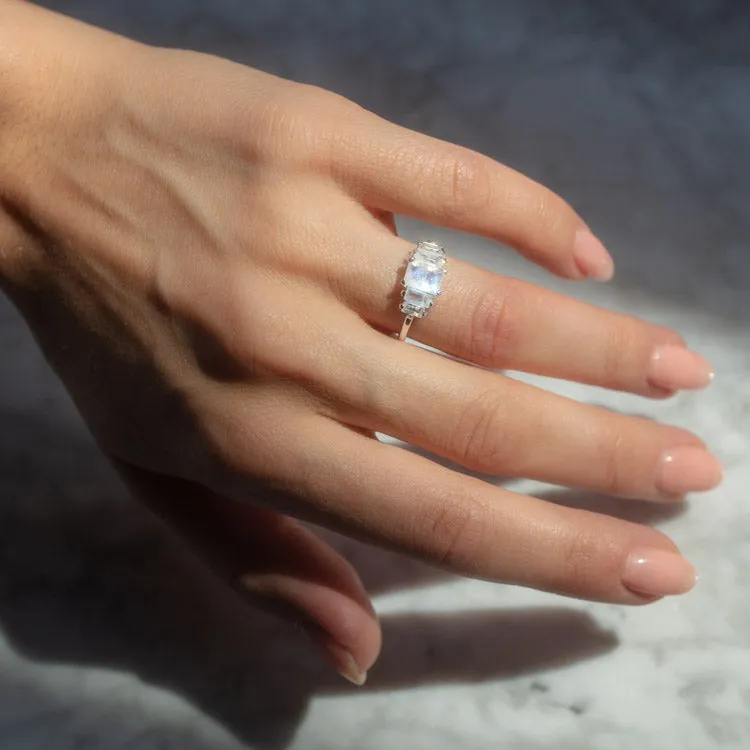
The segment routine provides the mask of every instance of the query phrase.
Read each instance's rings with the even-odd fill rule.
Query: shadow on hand
[[[538,498],[569,507],[607,515],[636,523],[651,524],[681,516],[688,507],[682,502],[659,503],[615,497],[601,493],[585,490],[561,488],[554,488],[533,494]],[[388,442],[394,442],[404,449],[435,462],[454,471],[483,479],[494,485],[510,489],[519,480],[508,477],[499,477],[473,472],[454,462],[429,452],[419,447],[395,441],[389,438]],[[634,414],[631,416],[644,416]]]
[[[131,501],[83,431],[63,432],[21,413],[4,412],[0,437],[0,470],[4,500],[0,508],[0,623],[13,646],[28,658],[42,662],[114,669],[138,675],[143,681],[179,693],[247,743],[282,748],[293,735],[313,696],[352,689],[334,675],[297,631],[249,608],[206,570],[179,539],[135,502]],[[385,647],[367,690],[393,690],[437,683],[495,680],[547,669],[601,654],[617,646],[614,636],[599,629],[591,616],[568,608],[388,615],[384,619]],[[373,593],[436,582],[453,577],[387,553],[351,543],[348,550]],[[0,679],[0,701],[5,688]]]
[[[534,496],[547,501],[573,508],[611,516],[624,520],[636,523],[651,525],[667,520],[678,517],[686,512],[688,506],[683,502],[657,503],[637,500],[618,498],[598,493],[579,490],[572,490],[560,488],[538,493]]]
[[[414,454],[428,459],[433,462],[459,473],[485,480],[497,486],[509,487],[519,480],[513,477],[504,477],[475,471],[467,468],[461,464],[452,460],[426,450],[419,446],[406,443],[387,437],[386,441]]]

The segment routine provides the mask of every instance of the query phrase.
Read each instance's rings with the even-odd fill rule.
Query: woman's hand
[[[611,260],[578,215],[557,195],[481,155],[392,125],[333,94],[200,54],[145,47],[29,6],[5,0],[0,45],[0,150],[5,166],[0,181],[2,280],[99,442],[134,491],[185,533],[235,586],[301,621],[341,671],[359,681],[378,655],[378,623],[358,578],[343,559],[294,519],[310,521],[395,549],[460,573],[604,601],[635,604],[691,588],[693,570],[664,535],[647,527],[514,494],[373,438],[376,431],[391,435],[480,472],[526,477],[635,498],[669,501],[718,484],[721,467],[692,433],[567,400],[508,377],[397,341],[400,281],[412,243],[395,235],[393,211],[507,242],[532,260],[569,279],[611,276]],[[451,259],[442,295],[429,316],[412,327],[414,339],[483,367],[523,370],[656,397],[709,383],[710,369],[673,331],[614,313]]]

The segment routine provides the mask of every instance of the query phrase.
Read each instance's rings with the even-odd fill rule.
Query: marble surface
[[[570,384],[546,383],[563,394],[683,424],[699,432],[727,464],[726,484],[677,511],[592,497],[524,482],[512,484],[552,499],[658,525],[672,535],[701,572],[695,592],[639,610],[587,604],[529,591],[449,577],[404,559],[339,540],[373,593],[384,624],[385,648],[367,688],[359,691],[333,677],[295,632],[245,608],[211,579],[172,534],[128,499],[99,457],[61,389],[8,303],[0,304],[0,492],[0,747],[15,750],[51,748],[221,750],[252,748],[304,750],[485,750],[701,750],[750,748],[750,520],[746,493],[750,480],[750,213],[750,45],[750,11],[745,4],[704,0],[439,1],[175,0],[54,0],[52,6],[146,40],[213,51],[285,75],[335,89],[397,121],[482,150],[551,185],[575,204],[614,252],[619,272],[613,284],[565,287],[583,298],[675,326],[717,366],[716,382],[708,392],[656,404]],[[487,241],[436,232],[476,263],[558,288],[564,285]],[[402,221],[403,234],[418,235],[421,228]]]

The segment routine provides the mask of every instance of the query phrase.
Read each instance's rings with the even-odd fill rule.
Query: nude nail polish
[[[367,677],[367,673],[360,670],[353,657],[347,650],[337,644],[332,642],[321,644],[329,660],[339,674],[353,684],[361,687],[365,684]]]
[[[648,378],[650,384],[659,389],[667,390],[690,389],[700,389],[709,385],[714,375],[713,370],[708,360],[700,354],[684,347],[672,345],[665,345],[655,349],[649,365]]]
[[[690,492],[701,492],[713,489],[723,480],[723,467],[717,458],[705,450],[694,446],[683,445],[674,448],[666,452],[662,457],[656,479],[656,487],[661,494],[669,498],[678,498]]]
[[[587,277],[602,281],[608,281],[614,276],[614,263],[611,256],[600,241],[587,228],[582,228],[577,231],[574,242],[574,259],[580,271]]]
[[[343,677],[350,682],[358,686],[364,685],[367,678],[367,672],[360,669],[352,654],[345,648],[331,639],[330,635],[316,623],[309,621],[297,622],[298,626],[321,652],[326,661]]]
[[[635,593],[651,596],[663,596],[684,594],[693,588],[697,580],[695,570],[691,563],[677,553],[655,549],[636,549],[628,557],[624,567],[621,580],[624,586]]]

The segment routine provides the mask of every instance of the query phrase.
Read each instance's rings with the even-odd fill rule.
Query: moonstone
[[[409,261],[404,278],[403,284],[405,288],[401,310],[404,314],[418,318],[424,317],[433,303],[436,296],[440,293],[442,281],[445,271],[446,258],[443,248],[436,243],[426,242],[421,242],[415,248]]]
[[[431,303],[431,298],[420,291],[407,288],[403,294],[402,311],[416,317],[422,317],[422,316]]]
[[[405,276],[405,284],[407,288],[421,291],[431,295],[435,295],[439,292],[443,274],[442,268],[436,264],[429,262],[424,265],[421,264],[425,261],[420,260],[409,264]]]

